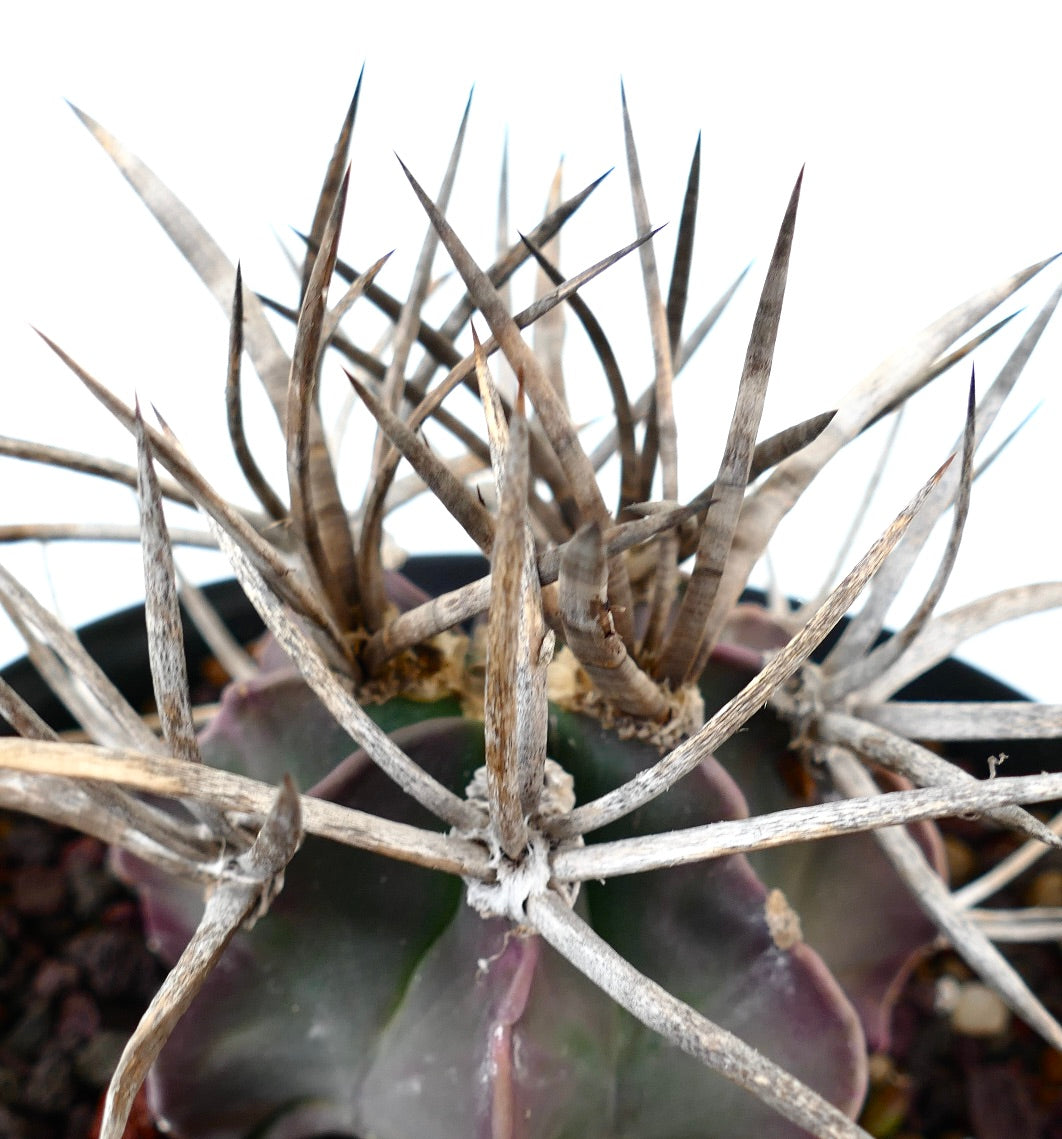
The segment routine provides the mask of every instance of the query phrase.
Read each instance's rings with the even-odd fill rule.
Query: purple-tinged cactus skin
[[[750,853],[749,861],[767,885],[781,890],[800,918],[804,939],[817,949],[859,1013],[868,1044],[872,1051],[888,1051],[890,1011],[903,978],[934,938],[935,928],[918,906],[870,834],[855,834],[824,839],[820,842]],[[816,788],[794,787],[793,772],[801,760],[788,746],[790,733],[784,723],[767,713],[753,718],[742,733],[723,744],[716,757],[740,785],[752,815],[807,805]],[[746,677],[739,666],[711,661],[700,681],[708,703],[720,705],[737,693]],[[909,829],[938,875],[947,872],[939,833],[931,823],[917,823]],[[885,774],[896,790],[902,782]],[[875,900],[872,906],[864,905],[868,894]]]
[[[269,1139],[292,1139],[326,1130],[354,1135],[519,1136],[701,1135],[708,1119],[714,1136],[795,1136],[793,1126],[638,1025],[537,937],[476,916],[441,875],[311,839],[292,863],[268,923],[237,937],[172,1036],[148,1083],[152,1107],[176,1134],[213,1139],[239,1139],[270,1121]],[[586,886],[580,909],[600,932],[641,970],[756,1046],[830,1099],[854,1112],[864,1095],[866,1046],[853,1008],[820,958],[806,943],[776,944],[765,917],[766,891],[743,855]],[[201,743],[206,762],[269,782],[291,771],[316,794],[402,822],[424,823],[422,813],[360,753],[344,756],[345,739],[297,674],[280,672],[230,687]],[[618,740],[587,717],[554,711],[550,751],[575,778],[580,797],[589,797],[625,780],[652,761],[656,750],[635,740]],[[741,791],[716,761],[707,758],[678,788],[601,833],[603,840],[747,815]],[[393,733],[405,752],[446,783],[459,789],[483,763],[482,729],[471,720],[451,717],[424,720]],[[199,921],[200,900],[145,864],[122,857],[121,873],[139,889],[150,936],[172,965]],[[425,707],[380,708],[389,717],[422,714]],[[247,1089],[238,1116],[233,1106],[233,1088]],[[237,1026],[257,1024],[252,1038]]]
[[[988,936],[1020,938],[1030,916],[1061,934],[1059,917],[1011,913],[990,927],[978,904],[1062,838],[1024,805],[1062,798],[1060,773],[981,779],[939,754],[938,741],[1062,737],[1062,709],[1006,701],[929,705],[903,698],[904,688],[989,625],[1062,604],[1062,582],[1017,588],[935,616],[960,545],[980,443],[1062,295],[1059,287],[980,398],[972,381],[961,438],[918,475],[921,487],[847,573],[797,610],[739,602],[779,523],[837,453],[1008,324],[976,330],[1050,261],[1032,265],[957,306],[824,410],[766,439],[759,431],[780,323],[802,181],[794,185],[767,268],[720,465],[693,497],[680,497],[674,385],[734,290],[689,334],[683,333],[699,194],[700,146],[695,149],[665,290],[625,99],[622,112],[636,239],[571,278],[558,270],[559,234],[601,181],[562,202],[557,180],[544,219],[517,240],[504,223],[494,264],[480,266],[446,218],[468,112],[436,200],[401,166],[430,226],[413,279],[401,298],[385,288],[387,256],[361,272],[340,259],[356,91],[305,239],[295,308],[259,297],[173,193],[90,116],[76,112],[231,317],[225,400],[232,450],[257,506],[224,500],[157,413],[154,427],[50,339],[44,340],[135,439],[136,466],[13,440],[0,444],[23,458],[74,467],[136,487],[154,716],[135,711],[71,633],[0,566],[0,600],[26,638],[30,659],[85,733],[68,739],[4,683],[0,709],[21,738],[0,741],[0,804],[79,827],[113,845],[115,867],[138,890],[150,939],[170,971],[120,1056],[106,1096],[99,1139],[119,1139],[143,1082],[160,1123],[179,1139],[800,1139],[859,1139],[870,1052],[889,1048],[891,1006],[917,955],[944,942],[1041,1038],[1062,1049],[1062,1026]],[[426,595],[401,576],[383,528],[387,513],[426,488],[489,562],[489,575]],[[632,398],[604,326],[578,290],[637,250],[648,311],[654,373]],[[180,581],[174,547],[216,545],[270,635],[253,650],[235,641],[200,592]],[[1020,852],[983,879],[950,891],[934,819],[961,813],[1024,836]],[[558,330],[566,307],[579,319],[603,371],[615,417],[580,430],[567,404]],[[322,386],[355,393],[377,430],[360,505],[346,501]],[[245,355],[260,379],[282,430],[287,487],[271,487],[243,429],[241,385]],[[937,520],[950,512],[950,533],[935,575],[912,615],[886,636],[884,618]],[[216,708],[193,708],[182,634],[181,603],[231,679]],[[371,349],[348,337],[344,318],[370,304],[387,318],[390,336]],[[439,289],[457,291],[449,317],[428,306],[439,248],[456,272]],[[534,260],[539,299],[514,314],[508,280]],[[206,529],[170,531],[165,503],[196,506]],[[449,394],[461,386],[479,398],[476,421]],[[823,643],[862,593],[865,603],[834,643]],[[417,478],[395,480],[404,460]]]

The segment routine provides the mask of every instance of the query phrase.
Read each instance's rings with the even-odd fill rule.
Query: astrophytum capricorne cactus
[[[4,452],[79,469],[137,486],[156,720],[138,716],[69,632],[1,568],[0,595],[37,665],[88,737],[62,737],[7,687],[3,710],[22,738],[0,740],[0,803],[74,825],[115,845],[119,870],[139,888],[149,932],[172,971],[125,1050],[111,1084],[101,1136],[116,1139],[146,1075],[152,1109],[183,1139],[292,1139],[326,1133],[386,1138],[858,1136],[869,1049],[887,1048],[891,1001],[915,953],[941,934],[1040,1035],[1062,1048],[1062,1028],[989,940],[975,904],[1000,882],[949,892],[933,817],[973,813],[1029,836],[1023,864],[1058,841],[1057,831],[1018,805],[1062,798],[1062,774],[977,779],[924,741],[1060,736],[1060,710],[1022,703],[934,705],[895,696],[983,626],[1062,602],[1062,582],[1011,590],[939,617],[932,614],[957,553],[981,441],[1051,314],[1057,292],[994,382],[970,402],[955,451],[840,582],[803,607],[742,603],[743,587],[778,523],[837,451],[971,351],[998,326],[955,345],[1045,265],[1035,265],[951,310],[827,411],[763,441],[758,436],[787,275],[801,183],[793,191],[766,276],[726,444],[715,479],[685,504],[679,498],[673,386],[731,294],[688,334],[684,314],[698,200],[699,146],[690,171],[667,297],[662,292],[632,131],[624,113],[636,240],[572,278],[559,272],[557,235],[597,184],[564,201],[555,191],[544,220],[481,269],[444,218],[465,126],[436,201],[406,172],[431,226],[405,300],[378,284],[385,258],[361,273],[337,258],[356,95],[329,167],[305,248],[295,309],[255,295],[178,199],[94,120],[79,115],[232,318],[226,403],[233,448],[259,505],[247,510],[219,497],[160,417],[153,428],[50,340],[46,342],[137,440],[136,466],[8,439]],[[489,560],[489,574],[433,597],[384,566],[384,516],[426,486]],[[656,372],[637,399],[579,287],[628,254],[640,257]],[[271,636],[250,653],[230,640],[192,586],[176,584],[173,548],[189,541],[220,547]],[[585,330],[604,372],[615,418],[591,447],[567,411],[558,330],[566,306]],[[345,503],[333,466],[336,437],[321,412],[319,387],[350,384],[379,426],[362,503]],[[287,493],[269,486],[242,428],[240,381],[244,354],[258,373],[285,433]],[[899,632],[882,638],[885,611],[935,522],[951,509],[951,537],[926,598]],[[182,641],[178,593],[233,679],[215,710],[192,707]],[[465,286],[449,315],[433,324],[424,313],[439,243]],[[374,348],[359,347],[344,332],[349,309],[371,305],[390,319],[390,334]],[[510,312],[509,278],[533,260],[541,295],[523,312]],[[207,531],[169,531],[165,500],[198,506]],[[827,652],[819,647],[865,586],[866,603]],[[477,395],[480,426],[449,397],[463,386]],[[423,430],[449,432],[462,448],[424,442]]]

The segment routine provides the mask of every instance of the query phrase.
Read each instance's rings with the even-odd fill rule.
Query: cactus
[[[910,698],[910,686],[980,628],[1062,602],[1062,582],[1016,588],[938,617],[933,613],[957,554],[981,441],[1053,312],[1057,290],[988,391],[971,394],[956,449],[842,579],[802,606],[741,599],[774,530],[829,459],[1003,326],[963,339],[1048,263],[1034,265],[950,311],[830,409],[763,441],[759,435],[801,190],[794,187],[764,283],[725,448],[715,479],[685,503],[679,497],[673,386],[731,294],[689,335],[683,331],[698,198],[699,146],[691,167],[665,298],[629,120],[623,108],[636,239],[574,277],[558,270],[557,234],[597,186],[551,203],[542,221],[482,269],[444,216],[465,128],[435,200],[405,171],[430,227],[404,300],[378,284],[386,258],[360,272],[338,258],[357,95],[344,122],[303,250],[297,306],[257,296],[168,188],[88,115],[77,113],[232,318],[225,401],[234,451],[258,505],[248,510],[219,497],[158,413],[153,427],[50,339],[45,341],[136,439],[135,466],[8,440],[4,451],[126,482],[137,488],[155,719],[135,712],[73,636],[0,566],[0,599],[26,638],[30,657],[85,731],[87,742],[61,736],[5,685],[1,709],[21,737],[0,741],[0,803],[77,826],[114,844],[116,869],[139,890],[148,931],[171,972],[125,1049],[110,1086],[101,1136],[118,1139],[144,1078],[154,1112],[181,1139],[298,1139],[315,1135],[551,1139],[567,1136],[859,1136],[869,1051],[888,1049],[890,1009],[906,970],[935,937],[944,937],[1029,1026],[1059,1049],[1062,1027],[990,941],[978,904],[1007,878],[949,891],[935,818],[973,812],[1026,836],[1021,865],[1060,842],[1059,830],[1020,806],[1062,797],[1059,773],[985,779],[990,744],[973,775],[926,743],[1062,735],[1062,710],[1025,703],[934,704]],[[389,567],[385,514],[426,487],[489,560],[489,574],[433,597]],[[627,255],[640,258],[656,373],[636,400],[581,286]],[[250,654],[215,621],[200,593],[175,575],[174,546],[207,540],[223,552],[269,634]],[[341,374],[379,427],[361,505],[343,501],[318,390]],[[568,307],[598,356],[615,412],[593,448],[567,411],[558,331]],[[284,428],[288,487],[270,487],[243,432],[240,385],[247,355]],[[883,635],[884,614],[936,521],[952,510],[951,536],[927,596],[898,632]],[[194,708],[183,650],[180,599],[232,678],[216,708]],[[465,287],[449,317],[433,324],[425,313],[439,244]],[[390,320],[387,341],[369,349],[348,338],[342,318],[370,304]],[[537,265],[543,288],[529,309],[512,314],[507,282],[524,263]],[[163,500],[197,506],[207,532],[170,530]],[[449,398],[461,386],[479,399],[482,431]],[[827,648],[823,643],[864,588],[867,601]],[[462,451],[424,442],[424,427],[452,434]],[[290,351],[266,313],[294,326]],[[395,480],[403,458],[416,476]]]

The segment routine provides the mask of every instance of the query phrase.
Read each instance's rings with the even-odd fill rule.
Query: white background
[[[566,230],[560,261],[570,274],[633,238],[619,108],[619,78],[625,80],[653,221],[672,223],[656,241],[666,281],[689,158],[699,129],[704,147],[697,257],[687,329],[751,260],[750,278],[679,384],[681,493],[691,496],[713,477],[763,273],[795,175],[808,166],[764,434],[828,407],[886,354],[965,296],[1061,248],[1056,33],[1043,4],[571,4],[179,4],[41,3],[7,16],[0,81],[4,121],[2,323],[4,432],[132,459],[131,443],[28,328],[35,323],[122,396],[156,404],[196,460],[227,495],[250,501],[226,454],[222,402],[227,320],[62,100],[67,97],[101,121],[178,192],[257,288],[291,301],[295,290],[279,244],[292,226],[308,228],[322,173],[363,61],[366,67],[342,255],[360,267],[396,248],[380,282],[400,296],[426,225],[392,155],[396,151],[434,194],[470,87],[475,84],[469,133],[451,217],[481,264],[491,259],[499,158],[508,132],[513,227],[535,225],[560,156],[566,193],[617,167]],[[1050,328],[988,445],[1043,401],[1033,420],[977,487],[967,540],[943,609],[1009,585],[1058,578],[1059,381],[1062,339]],[[134,549],[25,545],[0,550],[2,560],[73,623],[136,599],[139,567]],[[882,441],[877,430],[823,476],[780,531],[773,558],[782,587],[799,596],[816,590]],[[947,454],[960,428],[969,370],[964,364],[916,400],[857,553]],[[133,516],[130,493],[99,482],[0,461],[0,523]],[[1039,698],[1062,700],[1061,622],[1055,613],[975,640],[965,655]],[[651,377],[651,350],[634,258],[584,293],[614,341],[630,386],[639,391]],[[462,537],[436,510],[414,507],[393,517],[392,534],[411,550],[455,549]],[[603,414],[608,399],[577,328],[569,327],[569,376],[577,418]],[[249,414],[266,467],[281,480],[281,441],[262,399],[248,389]],[[1037,306],[1060,279],[1055,265],[1001,311]],[[985,386],[1018,334],[975,357]],[[181,563],[204,579],[223,575],[218,564],[198,555]],[[18,655],[18,640],[0,617],[0,660]],[[920,594],[916,581],[892,617],[899,620]],[[359,501],[356,453],[346,483]],[[526,304],[533,281],[527,275],[515,299]]]

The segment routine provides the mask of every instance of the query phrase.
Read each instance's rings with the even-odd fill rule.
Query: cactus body
[[[56,452],[21,451],[137,486],[156,721],[141,720],[58,621],[0,569],[1,600],[26,632],[32,659],[87,732],[89,743],[62,739],[12,692],[0,691],[22,741],[0,744],[3,802],[79,825],[113,843],[170,974],[123,1054],[109,1092],[101,1139],[119,1139],[133,1096],[150,1069],[151,1104],[179,1139],[306,1139],[325,1133],[376,1139],[506,1139],[857,1136],[870,1050],[888,1048],[890,1007],[913,957],[941,933],[1036,1031],[1062,1048],[1062,1029],[947,887],[934,817],[976,811],[1047,849],[1059,836],[1019,804],[1062,797],[1062,775],[978,781],[923,742],[1062,734],[1060,710],[982,703],[941,714],[901,698],[904,688],[983,626],[1062,602],[1059,582],[1015,590],[937,618],[933,614],[958,550],[980,441],[1055,307],[1057,292],[979,403],[973,386],[956,450],[843,578],[800,609],[740,605],[739,596],[777,526],[833,455],[1002,327],[961,340],[1047,263],[1037,264],[959,305],[828,410],[764,440],[759,429],[781,317],[800,191],[797,179],[768,269],[721,461],[698,495],[680,500],[673,386],[730,295],[689,335],[683,334],[701,161],[694,153],[665,297],[632,132],[623,107],[636,240],[572,278],[557,269],[557,235],[597,185],[563,201],[556,183],[543,221],[482,268],[445,218],[465,125],[436,200],[405,171],[430,223],[416,276],[401,300],[384,287],[386,257],[362,272],[339,258],[356,94],[329,167],[302,259],[296,306],[258,297],[171,192],[96,122],[77,112],[221,303],[232,311],[225,401],[234,450],[258,506],[240,508],[219,497],[162,420],[153,428],[54,343],[50,345],[137,440],[135,469]],[[197,593],[184,585],[185,602],[233,678],[216,711],[195,712],[185,671],[167,498],[192,503],[271,635],[252,657],[216,627]],[[385,514],[426,486],[489,560],[490,575],[428,598],[386,567]],[[653,374],[637,399],[580,287],[627,254],[640,259],[654,358]],[[601,365],[615,413],[594,447],[567,411],[559,322],[564,306],[579,320]],[[361,505],[345,501],[320,389],[341,378],[379,427]],[[287,488],[270,487],[243,432],[240,387],[245,354],[257,371],[284,430]],[[951,510],[951,538],[925,599],[894,635],[882,635],[885,614],[936,519]],[[436,247],[443,246],[463,286],[449,317],[428,319]],[[344,334],[347,311],[372,304],[392,323],[386,344],[365,348]],[[531,259],[541,273],[538,300],[514,314],[508,279]],[[811,657],[864,588],[867,602],[831,648]],[[480,430],[449,396],[463,386],[479,400]],[[423,441],[429,427],[457,438],[463,452]],[[267,312],[295,326],[286,345]],[[417,478],[395,481],[403,459]]]

